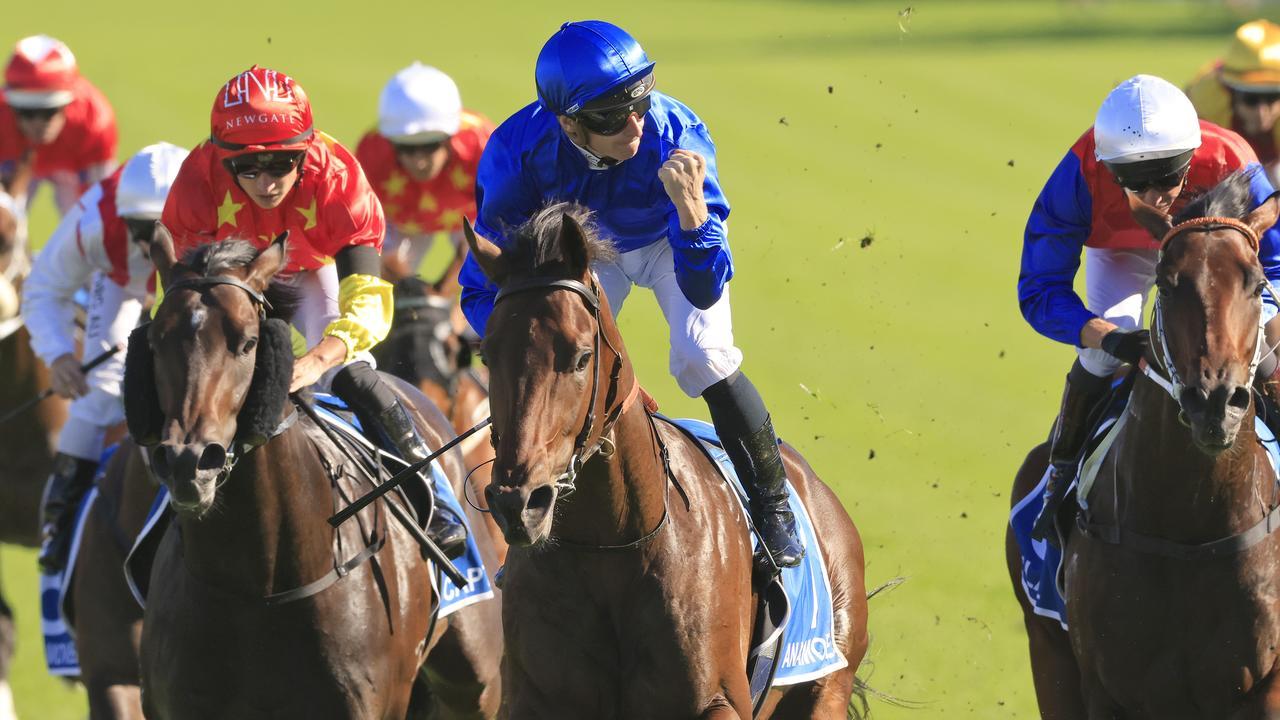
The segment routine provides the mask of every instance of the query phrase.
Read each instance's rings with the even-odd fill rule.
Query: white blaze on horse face
[[[190,317],[191,331],[192,329],[193,334],[199,332],[207,318],[207,311],[203,308],[198,308],[193,311]]]

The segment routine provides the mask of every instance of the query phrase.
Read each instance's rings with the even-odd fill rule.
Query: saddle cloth
[[[104,450],[94,480],[94,485],[81,501],[76,513],[73,528],[73,539],[67,562],[63,571],[55,574],[40,573],[40,603],[46,665],[51,675],[65,677],[79,677],[80,669],[70,616],[66,611],[70,584],[81,543],[84,522],[98,497],[98,483],[118,446],[114,444]]]
[[[806,550],[801,566],[781,569],[781,582],[786,594],[778,593],[779,607],[766,607],[764,612],[772,618],[764,636],[753,637],[751,656],[772,656],[768,646],[782,641],[776,652],[776,665],[771,682],[764,687],[792,685],[811,681],[846,667],[849,663],[835,644],[833,608],[829,577],[809,514],[788,480],[790,502],[802,543]],[[697,439],[730,483],[748,517],[747,498],[732,463],[723,449],[712,425],[696,419],[672,419],[658,416]],[[760,538],[753,534],[753,546],[759,548]],[[750,676],[755,680],[758,673],[751,672]],[[753,684],[753,698],[757,692]]]
[[[1042,508],[1042,498],[1050,474],[1047,467],[1041,479],[1033,490],[1013,507],[1010,516],[1010,523],[1019,547],[1022,564],[1022,587],[1035,614],[1057,620],[1067,630],[1067,615],[1062,590],[1062,552],[1045,541],[1033,540],[1030,535]],[[1128,401],[1127,395],[1122,402],[1115,403],[1093,436],[1090,452],[1085,456],[1077,481],[1072,483],[1071,492],[1080,506],[1086,508],[1097,472],[1129,415],[1125,411]],[[1255,432],[1259,442],[1265,447],[1274,474],[1280,466],[1280,447],[1272,431],[1262,419],[1255,416]]]

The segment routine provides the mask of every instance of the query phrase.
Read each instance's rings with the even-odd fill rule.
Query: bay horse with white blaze
[[[337,504],[365,493],[375,481],[286,395],[293,367],[288,325],[265,311],[282,305],[281,283],[271,281],[287,260],[283,236],[260,252],[244,241],[227,241],[200,246],[178,261],[167,233],[160,230],[151,253],[167,294],[148,330],[131,338],[126,379],[151,375],[155,382],[126,387],[126,407],[131,433],[150,450],[151,471],[168,487],[177,515],[161,541],[154,560],[142,638],[141,671],[143,708],[152,720],[286,717],[400,720],[426,716],[428,693],[443,717],[492,717],[497,714],[501,649],[497,600],[475,603],[435,623],[432,570],[410,533],[392,517],[401,498],[388,496],[336,530],[326,522]],[[406,384],[392,382],[428,443],[438,447],[453,434],[444,417]],[[454,453],[444,458],[445,474],[460,480],[461,460]]]
[[[1011,532],[1006,541],[1009,570],[1024,613],[1037,696],[1042,718],[1260,720],[1280,717],[1280,549],[1280,497],[1276,474],[1255,432],[1256,398],[1251,390],[1258,362],[1265,354],[1262,295],[1268,284],[1258,257],[1259,236],[1276,222],[1280,201],[1274,196],[1251,212],[1250,174],[1236,173],[1187,207],[1174,221],[1153,208],[1134,202],[1134,217],[1163,243],[1158,264],[1149,366],[1136,379],[1118,431],[1078,520],[1065,527],[1064,566],[1068,629],[1065,633],[1057,621],[1034,615],[1019,582],[1020,556]],[[1033,449],[1015,480],[1014,501],[1027,495],[1043,475],[1048,448]]]
[[[507,561],[503,615],[508,650],[504,662],[504,696],[510,717],[572,719],[599,718],[751,718],[753,710],[745,667],[756,605],[752,579],[752,543],[743,507],[710,459],[684,434],[650,414],[638,398],[639,386],[608,303],[590,269],[593,258],[607,258],[613,250],[590,229],[585,211],[569,204],[550,205],[513,233],[505,251],[466,228],[471,250],[490,279],[501,287],[482,348],[490,369],[493,434],[497,457],[487,495],[494,515],[511,545]],[[817,680],[772,690],[759,717],[845,718],[867,641],[863,551],[856,529],[838,500],[792,447],[782,447],[788,475],[813,520],[835,598],[835,643],[849,665]]]

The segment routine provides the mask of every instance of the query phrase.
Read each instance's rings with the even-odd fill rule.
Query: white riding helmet
[[[398,143],[427,143],[445,139],[457,132],[461,122],[462,105],[459,90],[453,80],[440,70],[415,61],[412,65],[398,72],[382,90],[379,103],[379,132],[390,141]]]
[[[121,174],[116,196],[117,212],[119,216],[142,219],[160,219],[168,193],[189,151],[166,142],[162,142],[145,147],[127,161]]]
[[[1123,82],[1111,91],[1099,108],[1094,126],[1096,160],[1114,163],[1126,163],[1168,158],[1196,149],[1201,145],[1200,125],[1195,108],[1183,92],[1172,84],[1158,77],[1139,74]]]

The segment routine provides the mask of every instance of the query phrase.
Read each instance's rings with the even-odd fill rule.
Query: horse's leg
[[[437,708],[437,718],[493,718],[497,716],[501,698],[501,662],[503,650],[500,605],[494,601],[483,601],[459,610],[447,619],[447,626],[429,653],[424,667]]]
[[[1022,610],[1027,634],[1033,681],[1042,720],[1081,720],[1087,716],[1080,684],[1080,672],[1070,645],[1069,636],[1055,620],[1036,615],[1032,610],[1021,583],[1021,555],[1011,528],[1006,524],[1005,542],[1007,564],[1015,595]],[[1015,504],[1035,488],[1048,462],[1049,444],[1042,444],[1030,452],[1014,481],[1011,504]]]
[[[851,701],[856,683],[855,665],[851,665],[845,668],[808,683],[774,689],[762,707],[759,717],[774,720],[844,720],[849,717],[862,717],[860,701]]]

